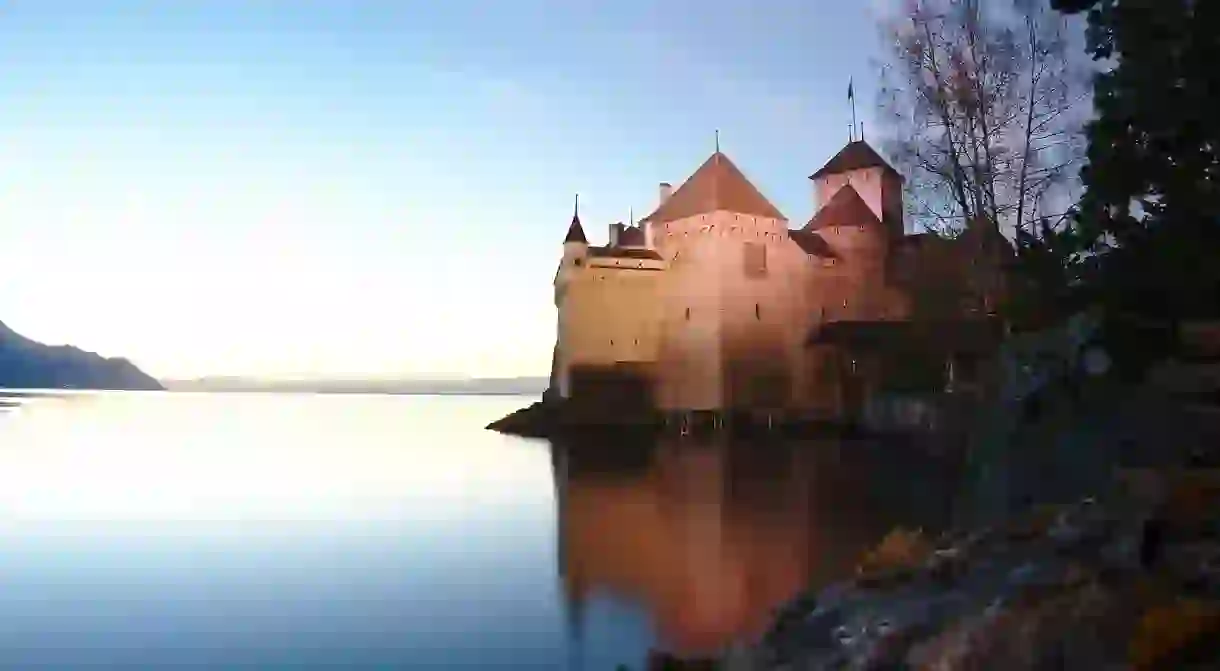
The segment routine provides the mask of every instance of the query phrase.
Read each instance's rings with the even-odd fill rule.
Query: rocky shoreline
[[[1004,524],[927,539],[919,531],[896,531],[859,564],[856,579],[796,597],[779,611],[764,638],[724,656],[722,669],[985,669],[1218,668],[1220,659],[1220,469],[1184,468],[1117,472],[1114,489],[1101,500],[1087,499],[1071,505],[1039,507]]]
[[[858,423],[778,416],[772,417],[743,415],[713,419],[710,414],[694,414],[684,431],[679,421],[656,412],[618,412],[609,417],[598,408],[580,407],[544,396],[543,399],[488,424],[486,429],[521,437],[541,439],[618,438],[650,438],[673,435],[688,435],[694,438],[730,436],[734,438],[769,439],[817,438],[870,435],[903,439],[916,438],[921,432],[868,428]],[[945,442],[946,435],[942,432],[937,435],[938,442]]]
[[[561,401],[553,400],[544,395],[543,399],[531,404],[487,425],[486,429],[517,436],[532,438],[552,438],[579,431],[631,430],[642,432],[654,432],[660,429],[659,418],[645,417],[626,418],[620,417],[615,422],[599,421],[597,417],[587,413],[582,417],[570,406]]]

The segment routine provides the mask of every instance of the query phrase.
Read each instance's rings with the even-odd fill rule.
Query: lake
[[[770,611],[806,584],[842,578],[864,550],[895,525],[935,527],[945,519],[951,468],[912,451],[863,441],[754,444],[664,442],[652,445],[554,445],[491,433],[481,427],[532,399],[509,397],[143,393],[0,393],[0,668],[96,668],[355,669],[426,668],[642,669],[657,650],[687,657],[706,655],[765,626]]]

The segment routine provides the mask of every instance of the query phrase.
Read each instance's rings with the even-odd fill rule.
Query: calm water
[[[553,445],[485,432],[481,426],[526,402],[521,398],[88,393],[0,397],[0,668],[569,668],[614,669],[619,663],[642,669],[651,650],[702,655],[765,625],[767,613],[805,583],[840,577],[864,549],[896,524],[936,525],[944,513],[945,469],[902,450],[863,444],[750,445]]]

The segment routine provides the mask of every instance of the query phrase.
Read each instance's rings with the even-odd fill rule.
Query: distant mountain
[[[162,390],[162,384],[140,370],[128,360],[121,358],[108,358],[70,346],[48,346],[21,336],[0,322],[0,388],[132,390]]]
[[[268,379],[249,377],[228,377],[217,376],[188,380],[167,380],[163,383],[171,391],[253,392],[310,393],[338,394],[347,393],[489,395],[518,395],[541,394],[548,387],[549,379],[545,377],[424,379],[420,378],[368,379]]]

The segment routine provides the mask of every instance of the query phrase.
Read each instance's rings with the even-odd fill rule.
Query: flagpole
[[[851,104],[852,120],[852,139],[854,140],[855,133],[857,126],[856,108],[854,94],[854,84],[853,80],[849,78],[849,87],[848,96]]]

